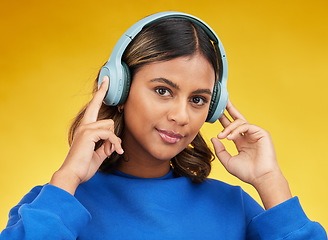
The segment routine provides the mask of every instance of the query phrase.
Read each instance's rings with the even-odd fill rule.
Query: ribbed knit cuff
[[[262,239],[271,240],[275,239],[279,239],[285,237],[291,233],[300,229],[306,224],[310,221],[305,214],[301,206],[298,198],[294,197],[270,209],[255,217],[252,222],[255,226],[259,233]]]
[[[91,215],[83,205],[73,196],[69,193],[55,186],[51,185],[45,185],[35,200],[31,203],[30,207],[36,206],[38,209],[48,211],[58,216],[66,227],[71,231],[74,236],[77,236],[80,231],[88,224],[91,219]]]

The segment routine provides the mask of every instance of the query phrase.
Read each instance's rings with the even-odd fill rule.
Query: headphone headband
[[[227,104],[228,99],[227,84],[227,61],[225,52],[222,43],[216,34],[205,22],[198,18],[188,14],[179,12],[170,11],[168,12],[162,12],[154,14],[142,19],[130,27],[119,39],[114,48],[108,61],[102,69],[99,76],[98,83],[98,87],[101,84],[103,76],[107,75],[110,76],[110,84],[109,89],[104,100],[105,104],[113,106],[123,104],[126,99],[122,98],[123,97],[126,85],[123,80],[128,77],[124,69],[128,67],[122,63],[122,56],[128,45],[143,28],[159,20],[170,18],[182,18],[187,19],[201,27],[218,47],[221,58],[219,59],[220,63],[219,64],[221,68],[219,71],[218,88],[218,93],[220,101],[215,101],[216,106],[214,108],[206,121],[213,123],[220,117],[221,117]]]

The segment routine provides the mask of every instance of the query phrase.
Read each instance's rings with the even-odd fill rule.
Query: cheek
[[[191,137],[190,138],[190,144],[193,140],[197,135],[200,131],[201,127],[202,127],[204,122],[202,121],[197,121],[197,123],[193,124],[191,132],[193,133]]]
[[[125,123],[131,127],[138,128],[144,128],[153,126],[160,117],[163,116],[163,109],[158,107],[158,105],[153,100],[148,92],[140,90],[138,91],[131,91],[129,96],[125,104],[124,109]]]
[[[192,136],[190,136],[190,143],[191,143],[201,129],[205,122],[208,114],[208,111],[205,110],[203,113],[195,113],[192,117],[191,115],[192,121],[191,120],[189,128],[190,130],[190,134],[191,132]]]

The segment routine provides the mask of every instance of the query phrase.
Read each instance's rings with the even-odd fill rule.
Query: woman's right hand
[[[107,76],[105,76],[100,87],[89,104],[79,126],[76,130],[72,144],[67,156],[63,164],[58,171],[55,172],[51,179],[50,184],[61,188],[74,195],[75,191],[79,184],[87,181],[96,173],[103,161],[115,151],[119,154],[123,154],[123,150],[121,144],[121,139],[114,134],[114,121],[111,119],[97,121],[98,114],[109,85],[109,80]],[[95,150],[95,144],[100,140],[105,140],[101,147]]]

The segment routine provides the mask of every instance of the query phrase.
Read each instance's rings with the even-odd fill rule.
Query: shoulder
[[[221,194],[236,195],[241,196],[244,192],[240,186],[235,186],[215,179],[209,178],[204,181],[205,182],[200,183],[200,187],[207,191],[216,192],[220,193]]]
[[[217,201],[217,203],[221,202],[220,203],[234,207],[238,207],[243,208],[247,215],[254,216],[264,211],[262,207],[247,193],[239,186],[231,185],[221,181],[209,178],[201,184],[201,187],[204,192],[210,196],[214,196]]]

